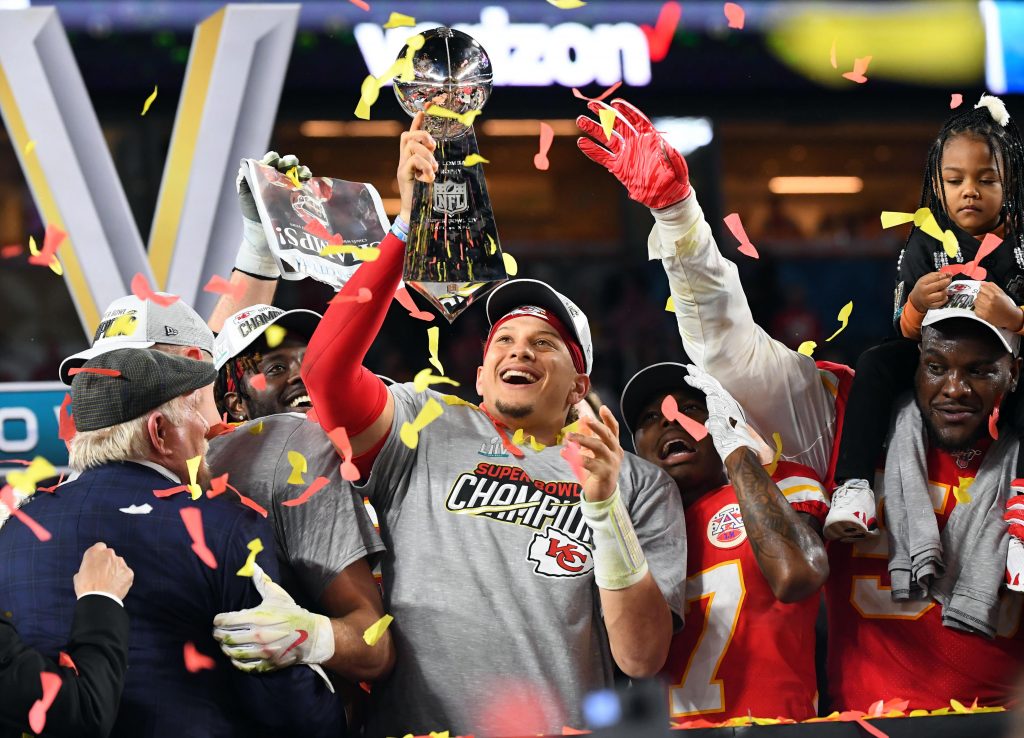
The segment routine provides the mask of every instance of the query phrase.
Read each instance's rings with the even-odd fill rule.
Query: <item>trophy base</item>
[[[451,323],[467,308],[475,301],[485,295],[493,288],[499,285],[501,281],[479,282],[450,282],[446,283],[417,281],[406,281],[407,285],[414,289],[431,303],[437,311]]]

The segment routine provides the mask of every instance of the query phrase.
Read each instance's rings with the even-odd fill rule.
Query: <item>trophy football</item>
[[[442,26],[423,33],[423,46],[412,52],[413,80],[403,81],[396,77],[394,87],[400,105],[411,115],[426,109],[425,128],[438,143],[434,153],[439,166],[433,183],[415,182],[410,227],[403,274],[405,282],[425,297],[451,322],[472,303],[507,278],[482,165],[466,159],[479,153],[472,120],[488,99],[492,85],[492,69],[488,55],[478,42],[463,32]],[[409,57],[408,45],[399,53],[399,59]]]

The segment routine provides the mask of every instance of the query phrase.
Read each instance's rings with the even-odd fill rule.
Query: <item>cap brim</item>
[[[487,299],[486,310],[488,321],[492,325],[513,310],[521,306],[530,305],[543,308],[556,315],[571,333],[578,343],[582,341],[576,330],[574,321],[557,292],[547,284],[538,280],[528,279],[518,279],[505,282],[491,292]]]
[[[972,310],[956,307],[958,308],[939,308],[928,310],[922,323],[922,328],[927,326],[934,325],[943,321],[958,318],[968,319],[979,323],[991,330],[1011,356],[1017,356],[1019,352],[1020,340],[1013,334],[1008,335],[1008,331],[1004,332],[979,316]]]
[[[124,341],[122,342],[114,342],[103,345],[96,345],[66,358],[62,361],[59,367],[59,380],[70,387],[72,379],[69,373],[71,369],[82,367],[89,360],[111,351],[129,348],[149,348],[156,344],[152,341]]]
[[[247,336],[244,343],[231,355],[225,356],[222,360],[215,364],[215,368],[219,371],[227,362],[245,352],[254,342],[265,334],[267,328],[272,325],[278,324],[288,332],[294,332],[305,338],[308,343],[323,317],[314,311],[303,309],[297,309],[285,312],[263,325],[259,331],[254,331]]]
[[[637,372],[627,383],[620,397],[620,412],[631,438],[634,433],[634,427],[639,414],[653,398],[664,395],[679,389],[693,389],[684,381],[688,373],[685,365],[677,362],[663,362],[646,367]]]

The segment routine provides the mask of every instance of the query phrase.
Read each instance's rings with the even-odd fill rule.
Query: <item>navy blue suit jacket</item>
[[[127,675],[113,736],[237,736],[247,738],[263,735],[339,736],[344,733],[341,703],[305,665],[263,675],[247,675],[233,668],[212,637],[212,621],[216,613],[253,607],[262,600],[250,578],[236,575],[249,553],[246,543],[258,537],[265,548],[256,560],[271,578],[278,579],[273,532],[265,520],[227,495],[193,501],[187,492],[159,500],[152,491],[176,486],[153,469],[135,463],[114,463],[90,470],[50,494],[38,491],[22,508],[54,536],[42,543],[19,521],[12,518],[0,530],[0,612],[9,611],[24,642],[56,661],[72,625],[76,600],[72,580],[86,548],[98,541],[106,542],[135,571],[134,583],[124,602],[131,620]],[[206,543],[217,559],[217,569],[211,569],[195,555],[179,511],[187,506],[201,509]],[[215,669],[189,673],[185,668],[182,649],[191,641],[199,652],[215,659]],[[150,514],[126,514],[119,509],[144,504],[153,506]]]

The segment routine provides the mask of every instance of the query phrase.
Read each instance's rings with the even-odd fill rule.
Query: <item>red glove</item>
[[[616,114],[611,138],[609,142],[600,123],[586,116],[579,116],[576,121],[580,129],[604,144],[605,148],[590,139],[581,137],[577,141],[579,148],[587,157],[606,168],[627,188],[630,198],[654,209],[660,209],[681,201],[689,195],[688,169],[684,159],[657,131],[652,123],[639,109],[622,99],[614,99],[609,106],[601,102],[591,101],[587,107],[596,114],[602,109],[614,109]]]
[[[1024,496],[1019,495],[1015,495],[1007,500],[1004,519],[1009,525],[1009,534],[1014,537],[1024,541]]]

